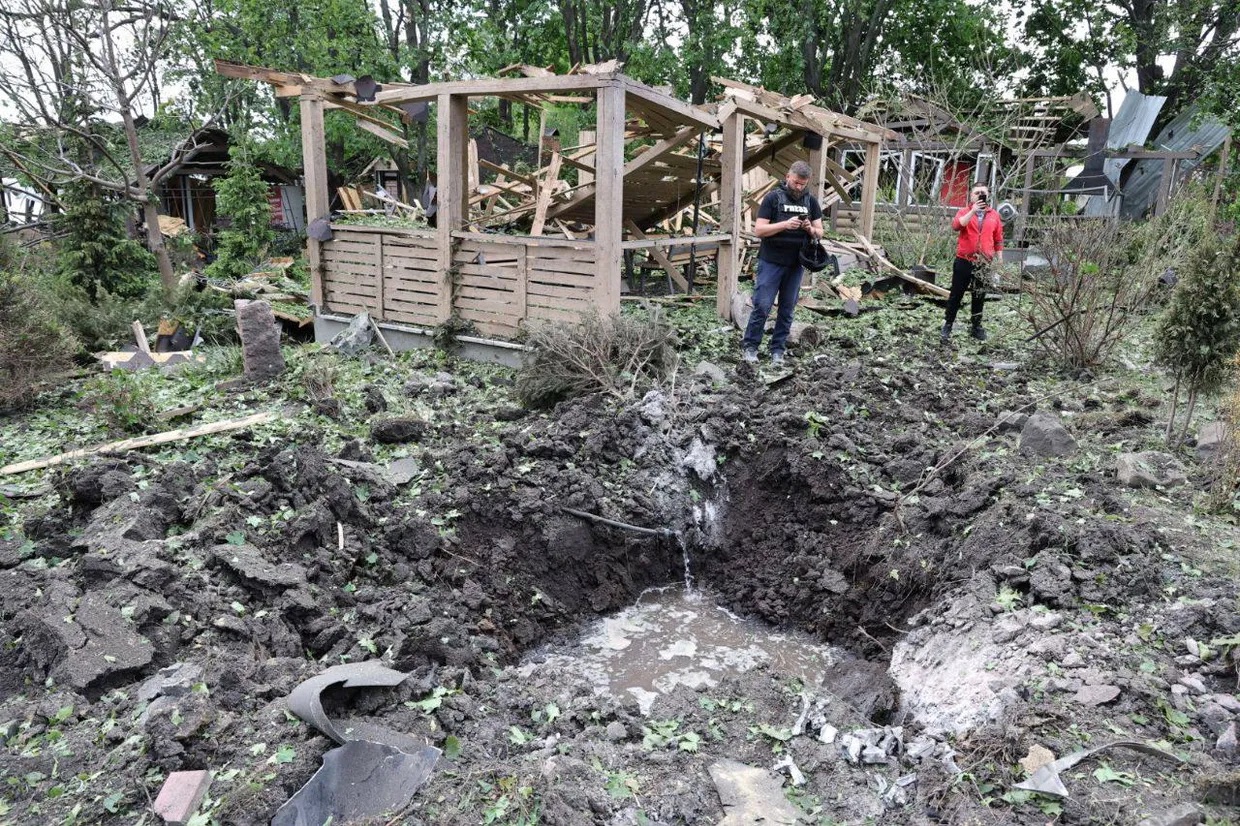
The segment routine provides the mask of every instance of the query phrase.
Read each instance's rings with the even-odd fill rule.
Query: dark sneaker
[[[970,333],[971,337],[979,341],[987,341],[987,335],[981,324],[974,324],[971,328]]]
[[[940,341],[944,344],[949,343],[952,332],[952,324],[944,324],[941,330],[940,337]]]

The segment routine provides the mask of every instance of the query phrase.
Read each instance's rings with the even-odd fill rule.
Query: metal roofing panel
[[[1186,160],[1179,163],[1180,174],[1184,174],[1194,168],[1223,144],[1230,131],[1226,124],[1213,117],[1205,118],[1195,126],[1191,123],[1198,114],[1198,106],[1194,103],[1167,125],[1154,141],[1154,149],[1176,151],[1198,150],[1201,154],[1197,160]],[[1135,163],[1128,180],[1123,183],[1121,214],[1127,218],[1140,218],[1154,203],[1157,196],[1158,185],[1165,161],[1159,160],[1143,160]]]
[[[1145,95],[1137,91],[1128,91],[1117,114],[1111,124],[1106,143],[1108,149],[1123,149],[1132,145],[1143,146],[1152,127],[1166,100],[1165,96]],[[1084,211],[1086,215],[1099,216],[1116,214],[1118,203],[1113,197],[1092,196],[1088,201]],[[1104,162],[1104,173],[1110,181],[1120,181],[1121,171],[1130,160],[1110,158]]]

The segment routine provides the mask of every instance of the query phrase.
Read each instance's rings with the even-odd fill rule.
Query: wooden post
[[[1232,136],[1230,132],[1225,139],[1222,147],[1218,170],[1216,177],[1216,182],[1211,200],[1212,208],[1216,211],[1219,202],[1223,183],[1227,176],[1232,148]]]
[[[371,319],[377,322],[385,319],[385,272],[384,235],[378,233],[374,246],[376,269],[376,307]]]
[[[1178,160],[1168,158],[1164,160],[1159,184],[1154,212],[1155,217],[1162,215],[1166,210],[1174,177],[1176,176],[1179,164]]]
[[[822,204],[825,196],[826,178],[826,161],[828,148],[828,138],[823,136],[821,145],[816,149],[808,150],[808,161],[811,171],[810,193]]]
[[[719,248],[717,260],[717,314],[725,321],[732,320],[732,296],[738,289],[741,246],[741,230],[743,158],[745,145],[744,134],[744,116],[734,112],[722,122],[722,148],[720,190],[720,220],[719,231],[730,235],[730,241]]]
[[[594,143],[596,139],[596,134],[594,130],[580,130],[579,133],[578,143],[583,146]],[[594,174],[583,169],[578,169],[577,173],[578,177],[578,185],[583,186],[592,183],[594,179]],[[593,163],[593,153],[580,157],[578,160]]]
[[[597,143],[595,167],[596,181],[595,210],[595,256],[597,279],[595,292],[598,309],[601,315],[608,316],[620,310],[620,284],[622,272],[622,245],[623,225],[622,221],[625,115],[625,87],[618,82],[612,82],[597,88]]]
[[[1020,210],[1018,217],[1013,246],[1019,246],[1023,242],[1027,229],[1027,225],[1031,210],[1032,192],[1036,154],[1031,151],[1025,161],[1024,187]]]
[[[830,227],[832,231],[839,231],[839,211],[842,201],[836,199],[832,204],[830,210]],[[841,169],[844,168],[844,151],[842,147],[837,147],[834,151],[834,160]]]
[[[868,238],[873,238],[874,218],[879,172],[881,147],[879,143],[872,143],[867,145],[864,175],[860,207],[859,226],[861,234]]]
[[[323,103],[316,93],[301,94],[300,105],[304,178],[307,226],[316,219],[330,219],[330,195],[328,187],[324,132]],[[312,280],[310,301],[322,311],[325,293],[321,242],[307,237],[307,257]]]
[[[901,209],[909,205],[912,185],[912,148],[905,148],[901,154],[897,188],[897,206]]]
[[[467,133],[468,121],[467,97],[440,93],[437,103],[437,156],[438,160],[437,189],[438,210],[436,214],[438,269],[441,278],[437,318],[440,323],[448,321],[453,311],[453,231],[460,229],[467,215],[469,194],[466,168],[468,147]]]

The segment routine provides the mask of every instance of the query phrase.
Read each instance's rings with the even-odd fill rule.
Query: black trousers
[[[971,292],[971,323],[977,325],[981,323],[985,297],[985,288],[977,272],[978,266],[973,262],[967,259],[956,257],[953,264],[952,281],[946,310],[945,323],[950,326],[954,323],[966,290]]]

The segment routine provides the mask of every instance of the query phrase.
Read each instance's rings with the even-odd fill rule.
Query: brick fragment
[[[211,773],[205,770],[172,772],[164,782],[154,804],[154,812],[164,819],[166,826],[186,826],[198,807],[210,786],[212,778]]]

